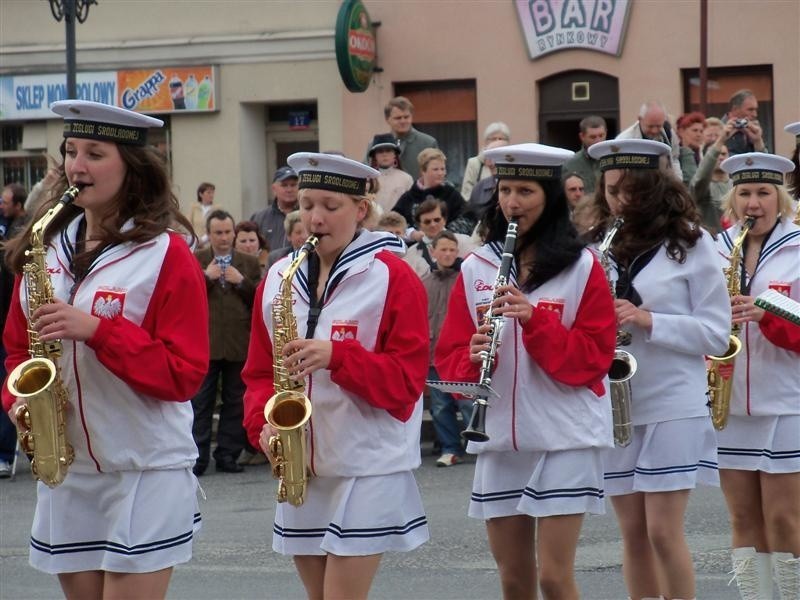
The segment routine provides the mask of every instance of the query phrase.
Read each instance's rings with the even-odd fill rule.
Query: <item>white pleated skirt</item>
[[[192,553],[192,540],[201,523],[196,491],[198,481],[189,468],[176,470],[131,471],[91,474],[69,473],[63,484],[52,490],[39,481],[37,489],[37,502],[31,536],[30,563],[36,569],[52,574],[97,570],[122,573],[148,573],[189,561]]]
[[[410,470],[391,474],[366,477],[314,477],[309,480],[305,501],[301,506],[295,507],[287,503],[278,503],[273,528],[273,550],[283,555],[323,555],[328,553],[340,556],[360,556],[390,552],[407,552],[429,540],[429,530],[418,487]]]
[[[544,452],[485,452],[478,455],[468,513],[471,518],[487,519],[525,514],[534,517],[588,513],[605,514],[603,482],[602,450],[597,448]]]
[[[605,487],[607,495],[612,496],[630,494],[636,492],[662,492],[696,488],[697,484],[719,486],[715,432],[710,418],[706,416],[669,421],[633,427],[632,442],[627,447],[607,449],[605,453]]]
[[[731,415],[726,428],[717,433],[719,468],[766,472],[775,474],[800,472],[800,415],[768,416],[741,416]]]

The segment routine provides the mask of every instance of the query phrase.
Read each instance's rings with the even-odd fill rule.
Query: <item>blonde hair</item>
[[[426,148],[419,153],[417,159],[420,171],[426,171],[429,163],[433,160],[441,160],[446,163],[446,156],[442,151],[436,148]]]
[[[785,185],[767,184],[772,185],[776,188],[778,199],[778,216],[791,219],[794,213],[794,202]],[[720,199],[720,205],[726,217],[735,221],[740,220],[733,208],[733,199],[738,186],[734,186]]]

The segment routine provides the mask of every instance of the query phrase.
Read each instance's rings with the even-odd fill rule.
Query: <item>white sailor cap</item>
[[[659,165],[659,160],[661,156],[669,154],[671,150],[670,146],[658,141],[642,139],[617,139],[596,143],[589,147],[588,154],[592,158],[600,161],[599,166],[601,171],[606,171],[612,169],[657,169]]]
[[[784,130],[787,132],[796,136],[796,144],[800,147],[800,121],[792,123],[785,126]]]
[[[483,151],[484,158],[494,161],[496,168],[496,175],[497,179],[554,180],[559,180],[561,176],[561,166],[573,156],[574,152],[560,148],[534,143],[525,143],[498,147]]]
[[[64,137],[83,138],[94,139],[122,144],[139,145],[145,145],[147,129],[151,127],[163,127],[164,121],[121,108],[91,101],[79,100],[63,100],[54,102],[50,106],[51,110],[64,118]]]
[[[731,176],[732,183],[736,185],[742,183],[770,183],[781,186],[784,182],[784,174],[794,170],[794,164],[784,157],[772,154],[757,152],[740,154],[732,156],[721,163],[720,167]]]
[[[362,163],[337,155],[319,153],[299,152],[288,157],[287,162],[298,174],[298,185],[300,189],[307,188],[320,189],[354,195],[364,195],[366,191],[366,179],[371,178],[376,178],[380,175],[378,171]]]

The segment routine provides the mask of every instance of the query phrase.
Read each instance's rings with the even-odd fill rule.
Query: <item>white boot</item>
[[[800,557],[796,557],[788,552],[776,552],[772,554],[772,561],[774,572],[780,595],[781,600],[800,600]]]
[[[732,577],[728,584],[729,586],[735,579],[742,600],[770,600],[761,597],[759,591],[759,585],[758,571],[756,561],[756,552],[754,547],[742,547],[732,549],[732,563],[733,569],[730,573]]]
[[[757,553],[755,557],[758,581],[758,598],[765,600],[773,600],[773,576],[772,555],[768,553]]]

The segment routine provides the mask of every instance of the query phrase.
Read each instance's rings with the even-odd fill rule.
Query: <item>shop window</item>
[[[22,145],[23,135],[23,125],[19,124],[0,125],[0,178],[4,186],[11,183],[20,183],[28,190],[45,175],[47,168],[47,159],[43,153],[24,150]]]
[[[708,68],[707,105],[706,115],[721,118],[726,114],[731,96],[741,89],[752,90],[758,102],[758,116],[767,148],[774,151],[774,114],[772,65],[757,65],[753,66]],[[684,104],[685,112],[700,111],[699,98],[700,93],[699,69],[682,69]]]
[[[413,120],[415,128],[436,138],[440,148],[447,158],[448,179],[456,188],[460,189],[467,160],[478,153],[477,114],[476,85],[474,80],[450,80],[446,81],[395,83],[395,95],[407,97],[414,106],[414,116]]]

